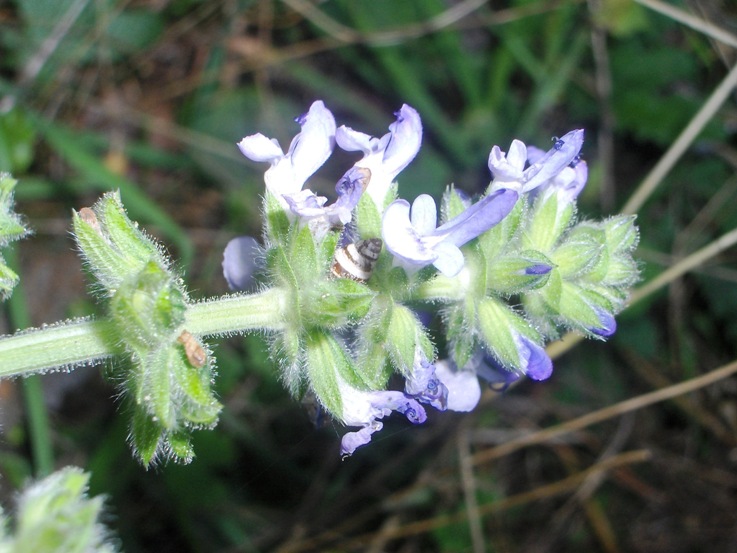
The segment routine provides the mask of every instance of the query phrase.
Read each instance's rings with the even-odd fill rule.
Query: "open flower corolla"
[[[382,222],[382,233],[384,242],[387,248],[394,256],[397,264],[411,271],[432,264],[445,275],[451,277],[457,275],[464,266],[464,257],[459,248],[499,223],[513,208],[519,196],[514,190],[499,189],[486,196],[446,223],[436,228],[437,210],[435,202],[431,196],[424,194],[417,197],[412,206],[405,200],[395,200],[385,211]]]
[[[396,114],[397,120],[389,126],[390,132],[380,138],[376,138],[343,125],[337,129],[335,137],[339,147],[347,151],[361,151],[365,156],[357,162],[354,167],[361,167],[371,170],[371,183],[367,191],[379,210],[383,211],[386,195],[391,185],[397,176],[414,158],[419,150],[422,137],[422,125],[418,112],[410,106],[404,104]]]

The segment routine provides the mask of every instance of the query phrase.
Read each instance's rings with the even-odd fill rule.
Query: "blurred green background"
[[[13,257],[23,282],[3,311],[2,332],[95,312],[69,232],[70,209],[91,205],[104,191],[119,188],[130,215],[166,245],[185,274],[194,298],[226,293],[220,269],[222,247],[235,235],[259,235],[263,167],[245,160],[234,145],[245,135],[260,131],[287,146],[298,127],[292,119],[322,98],[340,123],[380,137],[403,102],[419,110],[425,129],[422,149],[414,163],[399,176],[401,196],[411,199],[423,191],[438,196],[449,183],[476,194],[488,184],[487,156],[494,143],[506,150],[513,137],[543,147],[572,128],[585,128],[590,181],[579,203],[581,217],[602,217],[625,209],[639,212],[643,282],[652,280],[724,235],[737,228],[737,106],[731,69],[737,60],[737,5],[725,1],[534,0],[6,0],[0,3],[0,168],[20,179],[16,200],[36,234],[17,246]],[[26,478],[72,463],[92,472],[92,494],[108,494],[109,522],[127,552],[327,551],[472,552],[660,552],[735,551],[737,524],[737,381],[731,376],[686,394],[636,407],[618,404],[712,371],[737,357],[737,270],[734,247],[724,249],[685,273],[664,277],[664,285],[618,316],[619,330],[610,343],[581,343],[556,360],[554,377],[546,383],[525,383],[499,397],[490,397],[471,415],[433,414],[422,428],[392,418],[370,446],[341,463],[338,426],[315,429],[304,411],[281,389],[260,337],[230,338],[217,345],[218,391],[226,409],[216,430],[196,434],[194,463],[145,471],[132,460],[114,384],[105,381],[99,366],[0,385],[0,497],[5,506]],[[627,201],[689,124],[695,125],[686,149],[642,201]],[[519,441],[535,432],[616,404],[609,414],[552,439]],[[326,194],[356,156],[338,151],[310,185]],[[732,79],[723,102],[712,108],[705,102],[724,79]]]

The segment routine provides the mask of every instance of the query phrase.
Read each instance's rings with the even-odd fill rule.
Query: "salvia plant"
[[[437,410],[470,411],[482,395],[479,379],[500,390],[523,376],[542,381],[552,374],[552,363],[543,346],[571,329],[604,340],[616,331],[615,315],[622,310],[639,271],[632,255],[639,236],[632,216],[617,216],[601,221],[578,220],[575,200],[587,181],[587,166],[580,156],[585,132],[576,129],[554,140],[547,152],[514,140],[506,151],[494,145],[488,160],[492,180],[480,198],[472,198],[450,185],[438,206],[433,198],[423,193],[411,203],[398,197],[396,178],[419,152],[423,130],[418,112],[404,104],[386,134],[378,139],[337,123],[321,100],[296,120],[302,128],[285,152],[276,140],[257,133],[246,137],[237,145],[248,159],[266,164],[262,236],[233,238],[224,251],[223,270],[233,294],[202,301],[192,300],[166,251],[129,219],[115,191],[73,214],[73,234],[106,314],[99,319],[85,318],[19,332],[0,339],[0,377],[69,368],[116,357],[112,375],[130,409],[130,443],[143,465],[166,459],[192,460],[191,432],[216,425],[221,407],[212,389],[216,359],[203,338],[256,331],[268,336],[268,349],[285,387],[297,399],[309,401],[351,429],[342,438],[341,455],[350,456],[382,428],[382,420],[396,410],[414,424],[425,422],[427,405]],[[333,203],[304,186],[337,147],[363,156],[338,179]],[[12,194],[3,187],[3,240],[20,237],[26,231],[12,211]],[[1,265],[2,291],[10,290],[15,275]]]

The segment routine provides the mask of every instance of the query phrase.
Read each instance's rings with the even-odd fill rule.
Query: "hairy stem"
[[[118,334],[113,323],[105,319],[99,320],[89,319],[69,320],[41,328],[21,331],[14,335],[0,338],[0,378],[12,376],[25,375],[57,369],[70,369],[79,366],[97,363],[123,351],[117,340]],[[276,330],[282,328],[286,308],[283,289],[274,288],[257,294],[227,296],[189,305],[184,326],[186,330],[194,334],[204,336],[247,332],[255,330]]]

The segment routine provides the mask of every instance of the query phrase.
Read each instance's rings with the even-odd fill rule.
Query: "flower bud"
[[[493,261],[487,269],[487,281],[486,286],[489,291],[499,295],[512,295],[542,287],[547,283],[551,271],[554,267],[554,263],[541,253],[533,250],[529,250],[516,254],[505,255]]]
[[[486,298],[478,306],[478,328],[487,350],[491,353],[501,366],[510,371],[526,375],[536,380],[543,380],[549,377],[552,372],[552,362],[546,355],[536,331],[532,328],[531,324],[507,306],[492,298]]]
[[[129,367],[116,374],[133,403],[131,442],[139,458],[146,466],[160,457],[171,457],[188,463],[193,455],[188,439],[192,428],[215,424],[221,407],[211,390],[212,374],[211,357],[198,339],[183,328],[188,307],[186,291],[180,278],[173,273],[162,248],[145,235],[126,215],[117,192],[105,195],[93,208],[84,208],[74,215],[75,236],[85,259],[97,280],[96,287],[109,297],[108,315],[120,346],[128,355]]]

